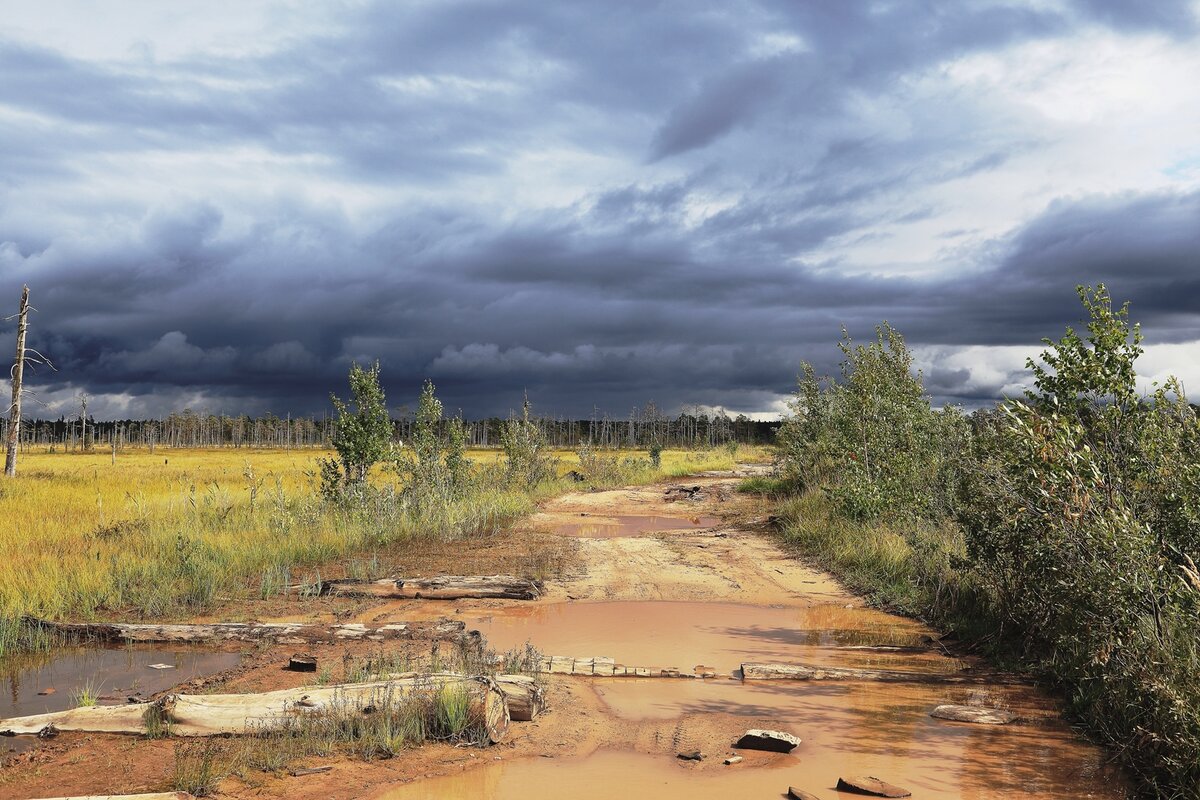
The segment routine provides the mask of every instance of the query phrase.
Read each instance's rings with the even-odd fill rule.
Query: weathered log
[[[515,721],[531,721],[546,708],[545,689],[531,677],[520,675],[497,675],[495,679],[498,688],[503,695],[511,719]]]
[[[503,696],[511,721],[530,721],[546,709],[545,687],[536,682],[534,678],[523,675],[498,675],[494,678],[497,688]],[[370,680],[407,680],[418,676],[418,673],[408,672],[370,676]]]
[[[794,787],[789,786],[787,796],[788,800],[819,800],[818,797],[804,790]]]
[[[894,683],[943,684],[983,684],[994,685],[1001,684],[1020,685],[1025,682],[1011,675],[989,673],[966,674],[960,673],[939,673],[881,670],[814,666],[798,664],[766,664],[744,663],[741,668],[743,680],[843,681],[869,681]]]
[[[271,641],[287,644],[298,644],[366,639],[376,641],[391,639],[456,639],[479,634],[466,631],[465,623],[458,620],[443,620],[407,623],[393,623],[373,628],[360,624],[317,625],[297,623],[140,624],[122,623],[70,623],[54,622],[27,617],[25,624],[68,638],[92,641],[150,643],[180,643],[226,641],[252,642]]]
[[[931,713],[932,717],[954,721],[979,724],[1001,725],[1013,722],[1016,718],[1012,712],[1003,709],[945,704],[937,706]]]
[[[129,795],[79,796],[52,798],[48,798],[44,800],[193,800],[193,795],[185,792],[164,792],[160,793],[150,793]]]
[[[148,734],[150,727],[173,735],[189,737],[242,734],[287,727],[300,715],[320,712],[364,714],[381,703],[398,700],[451,686],[463,687],[473,696],[491,742],[499,742],[505,737],[510,719],[503,694],[493,679],[452,674],[435,674],[355,684],[303,687],[256,694],[196,695],[169,694],[150,704],[108,707],[93,706],[0,721],[0,735],[37,735],[46,730],[133,734]]]
[[[327,594],[402,599],[476,599],[485,598],[535,600],[543,594],[544,586],[541,581],[508,575],[488,576],[442,576],[430,578],[391,578],[374,581],[338,580],[323,582],[318,589],[321,594]]]

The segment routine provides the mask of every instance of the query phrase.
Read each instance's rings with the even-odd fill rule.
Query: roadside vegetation
[[[350,375],[351,397],[336,403],[339,413],[335,450],[125,449],[117,460],[108,453],[23,452],[19,477],[0,484],[0,656],[51,645],[21,620],[24,615],[53,618],[185,618],[207,612],[229,601],[265,599],[297,591],[329,577],[379,578],[431,544],[494,536],[534,510],[538,501],[574,489],[649,482],[667,476],[732,467],[738,458],[762,457],[761,450],[728,448],[660,451],[657,469],[648,450],[554,450],[545,445],[527,407],[505,425],[502,449],[467,450],[458,418],[445,419],[432,383],[425,385],[407,441],[393,439],[377,368],[354,368]]]
[[[1029,364],[1035,386],[1024,396],[972,414],[932,407],[900,334],[884,323],[866,346],[843,339],[841,376],[823,380],[806,364],[790,412],[779,433],[780,477],[746,484],[742,489],[777,495],[785,540],[878,603],[929,619],[998,656],[1024,664],[1061,688],[1072,713],[1092,736],[1110,746],[1150,795],[1167,798],[1194,797],[1200,778],[1200,580],[1194,560],[1200,553],[1200,421],[1174,378],[1139,392],[1135,363],[1141,352],[1141,332],[1102,287],[1079,289],[1088,322],[1086,333],[1070,329]]]

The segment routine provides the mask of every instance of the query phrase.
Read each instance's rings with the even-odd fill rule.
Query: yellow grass
[[[434,510],[411,511],[401,500],[357,514],[324,507],[316,497],[316,458],[332,454],[316,450],[159,449],[153,454],[143,450],[121,452],[113,465],[109,454],[22,453],[17,479],[0,481],[0,654],[13,645],[10,623],[24,613],[60,617],[187,615],[227,597],[264,596],[282,591],[289,583],[315,577],[321,569],[345,566],[350,558],[420,543],[422,537],[483,535],[505,527],[534,508],[537,499],[570,489],[569,481],[553,482],[532,493],[484,484],[466,499]],[[660,472],[640,463],[620,475],[629,482],[648,482],[662,477],[732,467],[736,457],[724,448],[708,451],[665,451]],[[470,458],[482,468],[503,460],[497,451],[471,451]],[[396,475],[378,467],[371,480],[383,488],[397,482]],[[578,462],[574,452],[558,451],[560,475]],[[742,447],[735,460],[763,458],[762,452]],[[645,459],[645,453],[628,453],[621,456]]]

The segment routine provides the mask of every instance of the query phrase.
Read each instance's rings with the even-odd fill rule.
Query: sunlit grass
[[[331,454],[314,450],[159,450],[153,454],[143,450],[120,453],[113,465],[110,454],[22,453],[18,478],[0,482],[0,653],[30,646],[15,622],[23,613],[49,617],[146,616],[184,615],[212,607],[224,598],[265,598],[329,564],[370,574],[369,553],[418,544],[423,539],[483,535],[503,529],[535,508],[536,501],[577,487],[564,478],[528,491],[505,487],[501,481],[480,481],[467,497],[431,508],[409,509],[402,500],[356,513],[324,506],[316,497],[316,458]],[[661,470],[652,470],[644,452],[620,453],[638,467],[621,472],[622,481],[633,483],[734,466],[735,461],[766,457],[762,450],[721,448],[708,451],[664,451]],[[502,460],[498,451],[486,450],[468,454],[481,470]],[[560,476],[579,464],[575,452],[555,451]],[[371,480],[385,492],[398,481],[393,473],[377,467]]]

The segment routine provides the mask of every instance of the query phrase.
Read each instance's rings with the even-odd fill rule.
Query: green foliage
[[[532,488],[554,476],[554,460],[550,454],[542,430],[531,417],[531,405],[527,395],[523,401],[521,417],[511,416],[501,429],[501,442],[506,458],[507,478],[510,483]]]
[[[465,458],[466,434],[461,418],[453,418],[446,423],[443,419],[443,405],[436,395],[433,383],[427,380],[422,390],[409,444],[397,454],[394,463],[395,470],[406,480],[408,496],[419,506],[446,502],[463,495],[470,478],[470,462]]]
[[[1030,651],[1043,657],[1053,676],[1071,688],[1075,709],[1161,792],[1183,783],[1200,784],[1200,665],[1196,650],[1196,631],[1200,629],[1200,589],[1189,579],[1194,567],[1189,554],[1197,552],[1200,424],[1174,378],[1143,399],[1137,392],[1135,361],[1142,351],[1140,330],[1129,323],[1127,307],[1115,311],[1103,285],[1094,289],[1080,288],[1080,297],[1090,318],[1086,339],[1071,329],[1041,355],[1042,366],[1031,361],[1036,385],[1023,399],[1008,402],[978,430],[977,465],[969,483],[971,501],[960,514],[969,554],[1004,623],[1019,631]]]
[[[866,348],[844,341],[841,381],[820,381],[807,364],[779,439],[782,479],[800,493],[780,504],[783,537],[878,602],[936,620],[1020,658],[1065,689],[1072,710],[1091,734],[1111,745],[1149,794],[1163,798],[1192,797],[1200,781],[1200,597],[1200,421],[1173,377],[1141,396],[1135,371],[1143,337],[1124,306],[1116,309],[1104,286],[1078,289],[1088,321],[1085,335],[1069,329],[1030,365],[1035,387],[1020,398],[963,419],[958,413],[931,410],[899,335],[885,325]]]
[[[901,335],[886,323],[877,328],[875,342],[856,346],[843,330],[841,380],[819,380],[810,364],[804,364],[797,392],[789,406],[793,415],[784,421],[778,434],[782,472],[797,488],[825,486],[843,513],[859,520],[885,516],[926,517],[950,504],[942,478],[943,467],[966,434],[966,426],[957,410],[933,411],[925,395],[920,376],[912,373],[912,359]]]
[[[327,497],[338,497],[340,484],[350,488],[362,486],[371,467],[388,457],[392,448],[392,424],[387,411],[384,393],[379,383],[380,363],[376,363],[366,371],[356,363],[352,365],[349,375],[351,400],[347,403],[335,395],[330,396],[338,416],[333,444],[339,455],[338,460],[326,459],[321,461],[322,494]]]

